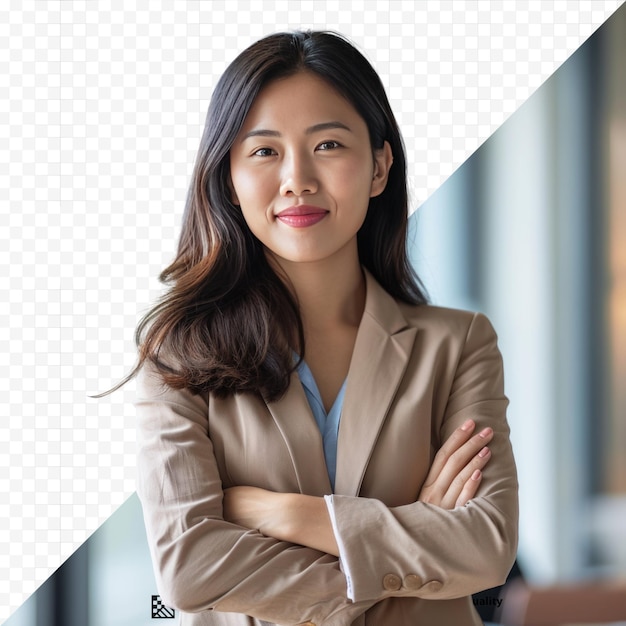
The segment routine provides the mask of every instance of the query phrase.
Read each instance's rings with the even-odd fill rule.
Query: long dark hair
[[[239,208],[232,203],[229,185],[229,151],[259,91],[271,81],[306,70],[324,79],[354,106],[368,126],[372,149],[382,148],[385,140],[389,142],[394,158],[384,193],[370,199],[367,216],[357,236],[360,261],[391,296],[411,304],[424,304],[428,299],[409,262],[406,247],[408,208],[405,153],[402,139],[380,79],[365,57],[341,35],[328,32],[299,31],[269,35],[247,48],[229,65],[217,84],[211,100],[187,198],[177,255],[173,263],[162,272],[159,279],[171,287],[164,297],[140,322],[135,335],[140,354],[138,364],[124,382],[132,377],[146,361],[153,363],[169,386],[225,396],[237,392],[258,392],[267,400],[276,400],[286,391],[294,366],[292,349],[304,356],[304,332],[295,296],[267,262],[261,243],[251,233]]]

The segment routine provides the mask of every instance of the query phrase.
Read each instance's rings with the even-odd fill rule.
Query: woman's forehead
[[[358,124],[357,118],[362,124],[366,124],[352,104],[326,80],[311,72],[304,71],[289,76],[275,79],[263,87],[255,99],[247,115],[241,132],[245,133],[257,125],[271,124],[285,126],[294,126],[299,124],[306,128],[312,125],[335,120],[343,123],[351,129],[350,124],[343,120],[351,120],[353,126]]]

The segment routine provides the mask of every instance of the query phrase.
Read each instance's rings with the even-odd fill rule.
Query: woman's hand
[[[277,493],[250,486],[238,486],[224,490],[223,513],[224,519],[246,528],[259,530],[262,534],[293,543],[302,545],[337,556],[339,552],[325,502],[323,498],[293,493]]]
[[[481,471],[490,459],[491,453],[487,445],[493,437],[493,432],[492,428],[486,428],[476,435],[471,437],[476,425],[473,420],[467,420],[460,428],[456,429],[437,453],[421,490],[418,500],[447,509],[463,506],[475,496],[482,478]]]
[[[223,511],[224,519],[247,528],[256,529],[265,534],[271,534],[266,532],[268,528],[277,526],[280,521],[280,506],[279,499],[281,494],[250,486],[238,486],[224,490]]]

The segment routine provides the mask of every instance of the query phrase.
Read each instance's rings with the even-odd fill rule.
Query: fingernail
[[[468,420],[467,419],[463,425],[462,424],[461,430],[465,431],[469,431],[470,430],[474,427],[474,423],[473,420],[469,419]]]
[[[479,457],[483,458],[489,454],[489,449],[488,447],[484,447],[483,450],[482,448],[478,454]]]
[[[479,433],[480,437],[485,438],[487,437],[493,433],[493,431],[489,426]]]
[[[475,470],[471,477],[473,481],[474,480],[478,480],[481,476],[481,471],[477,469],[478,470]]]

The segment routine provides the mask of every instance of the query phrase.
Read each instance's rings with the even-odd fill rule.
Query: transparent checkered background
[[[135,490],[133,384],[100,401],[87,396],[107,389],[127,373],[134,363],[134,325],[161,291],[156,276],[173,256],[186,189],[212,88],[221,72],[240,50],[269,32],[300,27],[336,29],[352,38],[379,70],[406,139],[415,209],[622,3],[616,0],[423,1],[403,0],[339,2],[152,0],[142,10],[125,8],[123,0],[8,0],[0,10],[0,259],[0,622],[18,606]]]

